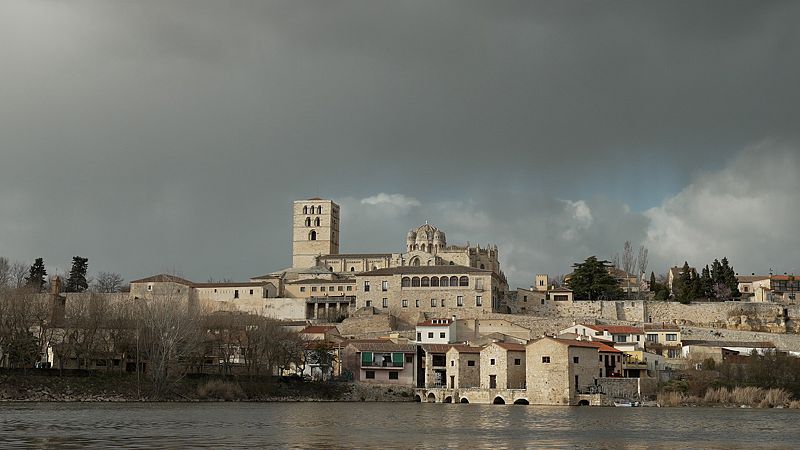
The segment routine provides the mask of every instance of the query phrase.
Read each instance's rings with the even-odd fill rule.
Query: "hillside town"
[[[511,288],[501,267],[498,246],[449,243],[444,231],[427,222],[410,230],[395,251],[364,254],[340,253],[340,226],[353,218],[340,217],[340,206],[331,200],[312,198],[292,203],[292,265],[240,281],[196,282],[174,274],[161,273],[124,283],[121,276],[102,276],[105,285],[90,287],[86,280],[87,258],[75,257],[69,277],[48,276],[40,258],[24,273],[18,267],[15,287],[7,259],[0,298],[0,366],[7,369],[29,368],[41,371],[108,371],[148,376],[156,390],[168,389],[168,379],[191,372],[235,377],[244,375],[291,376],[313,383],[338,382],[411,388],[420,402],[561,405],[636,405],[683,381],[690,372],[767,355],[800,356],[800,308],[796,301],[800,280],[792,274],[737,275],[725,257],[699,269],[677,261],[661,277],[647,267],[647,249],[625,244],[623,254],[609,262],[590,255],[561,277],[531,271],[530,286]]]

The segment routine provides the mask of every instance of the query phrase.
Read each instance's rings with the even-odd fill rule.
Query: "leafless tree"
[[[629,296],[630,292],[630,275],[635,266],[632,246],[630,241],[625,241],[624,246],[622,258],[622,268],[625,273],[626,282],[627,288],[626,292],[626,296]]]
[[[6,288],[11,285],[12,278],[11,273],[11,265],[7,257],[0,257],[0,289]]]
[[[96,292],[103,293],[114,293],[121,292],[124,285],[124,278],[119,273],[102,271],[97,274],[96,282],[93,284],[93,288]]]
[[[645,276],[648,265],[648,249],[644,245],[640,245],[637,259],[638,265],[638,269],[637,278],[640,294],[642,291],[643,277]]]

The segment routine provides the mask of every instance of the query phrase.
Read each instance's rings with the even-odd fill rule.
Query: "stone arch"
[[[526,399],[521,398],[516,400],[515,400],[513,404],[516,405],[529,405],[529,401]]]
[[[317,233],[315,230],[311,230],[309,234],[309,240],[314,241],[317,239]]]
[[[419,287],[420,285],[420,278],[415,276],[411,280],[411,286],[414,287]]]
[[[305,221],[305,225],[308,227],[312,226],[311,225],[311,221],[310,217],[306,217]]]
[[[434,276],[435,277],[431,277],[430,281],[430,285],[433,287],[438,287],[440,283],[438,282],[440,281],[438,277]]]
[[[446,276],[442,276],[440,280],[440,286],[445,287],[449,287],[449,278]]]
[[[505,400],[500,396],[496,396],[493,401],[492,404],[506,404]]]
[[[457,287],[459,284],[459,280],[457,276],[451,276],[449,282],[451,287]]]
[[[420,286],[423,287],[429,287],[430,285],[430,279],[426,276],[425,276],[421,278],[421,282]]]
[[[590,406],[590,402],[588,400],[584,399],[578,402],[578,406]]]
[[[460,403],[463,404],[468,404],[470,403],[468,399],[465,397],[463,398],[461,398]]]
[[[317,206],[316,210],[317,214],[322,214],[322,206]]]
[[[469,285],[469,278],[466,276],[461,276],[459,279],[459,286],[464,287],[468,287]]]
[[[303,214],[308,214],[308,206],[304,206],[303,209]]]
[[[421,402],[421,398],[419,394],[415,395],[414,401],[417,402]]]
[[[316,217],[314,221],[315,226],[320,226],[321,221],[319,217]]]
[[[418,257],[415,257],[411,259],[410,264],[412,266],[420,266],[420,261]]]
[[[434,403],[436,402],[436,398],[435,394],[431,392],[427,396],[427,402],[430,403]]]
[[[444,398],[443,403],[453,403],[453,400],[451,396],[448,396]]]
[[[410,287],[411,285],[411,280],[410,278],[406,276],[407,277],[402,277],[401,282],[401,287]]]

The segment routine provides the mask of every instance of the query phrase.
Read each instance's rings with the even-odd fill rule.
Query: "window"
[[[366,300],[365,302],[365,306],[368,307],[372,306],[371,305],[371,300]]]
[[[326,291],[326,287],[325,286],[321,286],[320,289],[321,293],[322,292]]]
[[[389,371],[388,378],[391,380],[398,380],[399,378],[399,373],[395,371],[391,371],[390,373]]]
[[[463,306],[463,296],[457,296],[457,306]]]
[[[430,285],[430,279],[427,277],[422,277],[421,280],[421,287],[429,287]]]
[[[677,334],[675,334],[669,333],[671,334],[666,334],[666,340],[671,342],[673,341],[677,341]]]
[[[314,222],[316,227],[320,226],[320,219],[321,218],[317,217]]]
[[[519,358],[515,358],[514,361],[514,365],[518,366],[521,365],[521,359]]]
[[[421,341],[421,332],[417,332],[417,341]]]
[[[647,334],[646,337],[646,341],[648,342],[657,343],[658,341],[658,335],[656,334]]]
[[[568,301],[568,295],[558,294],[557,294],[553,296],[553,300],[556,301]]]
[[[384,308],[388,308],[388,298],[383,298],[382,301],[382,307]]]
[[[312,226],[311,225],[311,221],[310,217],[307,217],[305,220],[305,225],[308,227]]]
[[[428,332],[428,338],[432,339],[434,337],[434,333],[432,332]]]
[[[407,299],[403,299],[402,302],[402,306],[403,308],[407,308],[408,306],[408,301]]]
[[[483,280],[479,278],[475,280],[475,286],[476,290],[482,290],[483,288]]]
[[[309,207],[305,206],[303,208],[303,214],[308,214],[308,208]]]
[[[418,277],[413,277],[411,280],[411,286],[414,287],[420,287],[420,278]]]
[[[444,276],[443,275],[440,279],[440,286],[445,287],[449,287],[449,281],[448,277]]]
[[[411,283],[411,279],[408,277],[402,277],[401,282],[401,287],[410,287]]]
[[[451,287],[455,287],[458,286],[458,277],[456,276],[451,276],[449,280],[449,283]]]
[[[467,276],[461,276],[459,280],[459,286],[464,287],[468,287],[469,285],[469,280]]]
[[[445,307],[445,299],[441,299],[440,303],[441,307]]]
[[[617,342],[627,342],[627,336],[625,335],[615,335],[614,337],[614,341]]]
[[[603,355],[599,355],[599,361],[602,362],[603,360]],[[606,360],[608,358],[607,354],[606,356]]]
[[[311,230],[309,234],[309,240],[314,241],[317,239],[317,234],[315,230]]]
[[[436,299],[431,299],[430,303],[431,305],[431,307],[436,307],[437,305],[436,306],[436,302],[437,304]]]
[[[430,285],[433,287],[438,287],[439,285],[439,278],[434,276],[430,280]]]
[[[579,358],[580,357],[576,356],[574,357],[573,358],[573,363],[578,364],[579,362]]]
[[[420,306],[420,300],[418,299],[416,300],[415,301],[415,307],[419,308]]]
[[[150,291],[152,291],[152,286],[153,288],[152,284],[148,284],[147,290]]]
[[[369,292],[370,290],[370,288],[369,281],[364,281],[364,292]]]
[[[470,367],[474,367],[475,365],[475,361],[473,360],[469,360],[468,359],[467,364]]]
[[[375,379],[375,371],[366,371],[365,374],[365,378],[368,379]]]
[[[545,299],[541,299],[541,305],[544,305],[545,303]]]
[[[321,206],[317,206],[317,214],[321,214],[322,212],[322,208]]]
[[[446,333],[444,332],[440,332],[440,338],[442,339],[446,338]]]
[[[482,306],[482,296],[476,296],[476,306]]]
[[[413,355],[406,355],[405,358],[405,362],[408,363],[413,363]]]
[[[315,286],[311,288],[312,292],[316,292],[317,290],[317,286],[316,288]]]
[[[539,281],[539,286],[544,286],[544,281],[545,280],[541,279]]]
[[[495,365],[495,359],[493,358],[491,359],[490,360],[490,365]]]
[[[354,268],[355,267],[351,266],[350,271],[353,272],[354,272]]]
[[[342,290],[343,292],[343,286],[337,286],[337,291],[341,292]]]
[[[253,289],[250,289],[249,292],[250,295],[253,295]]]
[[[347,292],[352,291],[352,286],[347,286],[346,289]]]
[[[542,363],[550,363],[550,357],[548,356],[542,356]]]
[[[239,290],[237,289],[235,290],[234,291],[234,298],[239,298]]]
[[[676,349],[668,349],[667,356],[669,358],[676,358],[680,357],[680,350]]]
[[[456,361],[452,360],[451,361],[451,367],[453,367],[454,366],[454,362]]]
[[[387,280],[383,280],[381,284],[381,290],[385,292],[386,291],[388,291],[388,282]]]

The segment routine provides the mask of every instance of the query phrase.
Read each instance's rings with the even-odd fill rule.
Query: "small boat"
[[[642,405],[639,402],[635,401],[622,400],[624,401],[614,401],[613,403],[615,407],[637,407]]]

